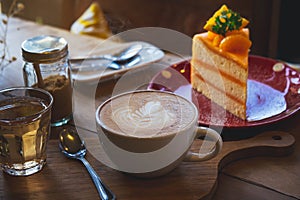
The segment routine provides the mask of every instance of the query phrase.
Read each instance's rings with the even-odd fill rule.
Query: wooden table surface
[[[289,154],[281,157],[261,156],[256,156],[232,162],[220,169],[216,186],[212,191],[211,199],[300,199],[300,112],[280,122],[263,127],[247,130],[236,131],[224,130],[224,136],[237,135],[235,134],[253,136],[268,131],[282,131],[290,133],[295,139],[293,151]],[[48,150],[48,163],[40,173],[26,177],[14,177],[0,173],[0,199],[98,199],[98,194],[87,172],[81,163],[66,158],[59,152],[57,136],[62,127],[52,129]],[[92,50],[101,53],[103,49],[95,50],[94,47],[98,45],[101,40],[96,38],[74,35],[67,31],[43,25],[39,25],[18,19],[13,19],[9,22],[8,41],[10,54],[19,58],[6,68],[0,76],[0,89],[13,86],[23,85],[22,70],[22,63],[20,47],[22,41],[35,35],[48,34],[62,36],[69,42],[70,56],[86,55]],[[86,95],[81,91],[76,96],[83,105],[76,108],[74,121],[67,126],[78,126],[82,135],[87,141],[89,151],[86,158],[90,162],[100,176],[104,176],[106,182],[120,199],[148,199],[147,194],[157,189],[155,185],[161,185],[165,179],[146,180],[150,186],[145,194],[134,195],[129,192],[135,192],[133,187],[142,180],[119,173],[113,174],[109,168],[101,163],[93,152],[93,140],[89,139],[95,137],[95,128],[90,119],[90,114],[87,110],[83,116],[78,116],[84,109],[88,109],[83,100]],[[146,83],[162,68],[176,62],[178,58],[167,54],[162,60],[158,61],[156,67],[147,67],[129,74],[130,80],[136,82]],[[96,106],[115,92],[114,88],[119,83],[116,79],[89,88],[95,87],[96,93],[96,101],[93,106]],[[155,199],[197,199],[197,196],[186,198],[177,194],[177,188],[167,187],[166,195]],[[198,184],[185,181],[181,188],[187,190],[181,193],[197,193],[190,184]],[[225,150],[229,151],[234,145],[233,141],[225,141]],[[126,192],[117,183],[118,181],[128,181]],[[127,81],[128,87],[121,88],[119,92],[131,89],[136,86]],[[107,49],[117,44],[112,42],[106,44]],[[174,176],[172,180],[175,184],[179,176]],[[186,164],[182,164],[178,170],[180,171]],[[225,136],[224,140],[233,139]],[[142,83],[140,87],[146,87]],[[239,141],[247,141],[245,138]],[[81,85],[77,85],[79,90]],[[183,174],[188,172],[182,171]]]

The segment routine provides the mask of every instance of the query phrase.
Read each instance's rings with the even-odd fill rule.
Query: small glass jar
[[[54,99],[51,117],[51,126],[60,126],[68,123],[72,116],[72,92],[70,68],[68,60],[68,46],[67,42],[64,38],[52,36],[42,35],[25,40],[22,44],[22,54],[24,62],[23,70],[23,74],[25,86],[42,88],[50,92]]]

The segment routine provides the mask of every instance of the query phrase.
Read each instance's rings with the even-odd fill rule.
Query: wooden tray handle
[[[227,142],[224,142],[224,145],[221,154],[217,156],[219,160],[219,170],[223,168],[226,165],[233,161],[238,160],[243,158],[247,158],[257,156],[284,156],[292,153],[295,141],[294,137],[290,134],[286,132],[278,131],[269,131],[260,134],[252,138],[244,140]]]

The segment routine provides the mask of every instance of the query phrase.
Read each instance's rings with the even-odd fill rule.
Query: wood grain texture
[[[222,173],[219,177],[219,179],[218,184],[223,186],[222,187],[218,187],[214,196],[213,197],[214,200],[242,200],[240,199],[247,200],[260,199],[281,200],[296,200],[296,198],[290,197],[273,190],[262,187],[259,185],[251,184],[253,183],[245,181],[237,178],[226,175]]]
[[[190,162],[184,162],[178,167],[167,175],[161,177],[150,179],[145,179],[137,178],[127,174],[119,172],[104,165],[96,158],[90,155],[90,151],[98,151],[99,147],[93,135],[89,134],[90,138],[94,143],[94,149],[91,147],[87,158],[108,186],[115,192],[118,199],[161,199],[162,197],[166,199],[193,199],[210,198],[214,191],[219,169],[229,163],[237,159],[262,155],[275,156],[284,155],[290,152],[295,140],[290,134],[282,132],[268,132],[248,140],[228,142],[224,144],[222,152],[215,158],[209,161],[200,163]],[[42,171],[34,175],[26,177],[12,177],[5,174],[1,174],[0,183],[0,199],[90,199],[97,198],[97,193],[88,174],[83,166],[80,162],[66,158],[59,152],[57,140],[50,140],[47,153],[48,153],[47,164]],[[196,141],[193,146],[193,150],[198,150],[202,141]],[[282,138],[279,140],[273,139],[274,136]]]
[[[292,117],[291,117],[277,125],[279,127],[272,127],[275,129],[288,130],[294,137],[296,141],[295,149],[293,154],[281,158],[261,157],[253,158],[233,163],[224,169],[224,173],[228,174],[237,178],[250,181],[250,182],[270,188],[279,192],[295,198],[300,198],[300,190],[294,188],[300,188],[300,175],[299,171],[300,157],[299,153],[300,151],[300,147],[299,143],[300,139],[299,131],[300,126],[299,122],[300,118],[300,113],[299,113]]]

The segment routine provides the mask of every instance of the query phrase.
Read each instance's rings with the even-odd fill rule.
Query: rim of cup
[[[40,111],[28,116],[22,117],[15,119],[1,119],[0,117],[0,122],[4,123],[19,122],[27,120],[28,118],[32,118],[35,119],[41,115],[42,114],[48,111],[51,107],[53,103],[53,97],[50,92],[49,92],[45,90],[40,88],[26,87],[21,86],[19,87],[13,87],[2,89],[1,88],[0,93],[1,95],[6,92],[10,92],[18,90],[20,91],[25,90],[23,91],[27,90],[36,91],[40,92],[49,97],[50,102],[48,103],[47,101],[47,104],[45,108]],[[0,101],[5,100],[0,98]],[[35,98],[40,98],[41,100],[41,97],[37,97]],[[18,96],[21,97],[23,96]]]
[[[158,139],[164,137],[170,137],[179,132],[179,128],[172,131],[168,131],[168,133],[166,134],[157,135],[153,136],[145,136],[141,137],[132,135],[126,135],[119,132],[121,131],[117,131],[109,127],[101,121],[100,116],[101,109],[108,103],[117,98],[131,94],[143,92],[149,92],[162,93],[174,96],[183,100],[193,107],[195,114],[194,118],[185,126],[180,128],[180,131],[184,131],[188,129],[193,125],[196,123],[197,126],[198,114],[199,116],[198,110],[194,103],[183,97],[177,94],[168,91],[152,90],[133,90],[135,91],[130,91],[121,93],[111,97],[99,105],[96,110],[96,123],[101,126],[101,129],[104,129],[114,134],[130,138],[145,139]]]

